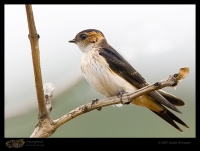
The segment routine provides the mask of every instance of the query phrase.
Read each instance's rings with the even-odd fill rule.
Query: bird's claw
[[[125,104],[122,102],[122,97],[125,92],[123,89],[122,91],[120,91],[117,95],[120,99],[121,104]]]
[[[93,104],[99,101],[97,100],[99,99],[94,99],[96,100],[92,100],[91,106],[91,108]],[[96,109],[99,111],[102,110],[102,107]]]
[[[94,99],[96,100],[92,100],[91,106],[92,108],[92,105],[97,102],[98,102],[98,99]]]

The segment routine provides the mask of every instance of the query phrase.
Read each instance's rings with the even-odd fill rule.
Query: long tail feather
[[[177,97],[162,90],[158,90],[159,93],[166,99],[171,103],[176,106],[182,106],[186,104],[179,98],[177,98]]]
[[[180,129],[174,121],[175,121],[184,126],[187,128],[189,128],[184,122],[171,112],[165,108],[166,109],[166,113],[162,114],[163,113],[154,112],[156,111],[150,110],[153,112],[163,119],[177,129],[181,132],[183,132],[182,129]]]

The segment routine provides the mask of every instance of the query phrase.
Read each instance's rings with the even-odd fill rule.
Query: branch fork
[[[53,121],[50,117],[50,113],[52,109],[51,100],[52,102],[53,93],[55,89],[54,85],[50,83],[45,83],[47,84],[42,85],[42,79],[40,65],[39,47],[38,40],[40,36],[37,33],[36,29],[33,15],[32,8],[30,4],[26,4],[25,6],[27,15],[28,26],[29,30],[29,35],[28,35],[31,45],[33,65],[35,78],[35,82],[37,95],[39,112],[38,117],[38,124],[36,125],[34,130],[30,137],[38,138],[42,138],[51,136],[57,129],[59,127],[65,123],[78,116],[96,109],[100,110],[103,107],[121,103],[126,104],[130,103],[130,99],[131,100],[145,94],[155,90],[161,89],[166,86],[173,87],[177,86],[180,81],[186,77],[189,72],[189,67],[180,68],[179,72],[171,76],[170,76],[165,80],[160,81],[142,88],[133,93],[124,93],[122,97],[119,98],[118,96],[111,97],[95,101],[95,102],[88,103],[81,106],[73,110],[59,118]]]
[[[98,100],[94,102],[93,101],[89,103],[83,105],[73,110],[59,118],[55,120],[51,120],[50,115],[48,117],[42,120],[39,120],[39,122],[36,126],[34,131],[31,136],[32,137],[48,137],[52,135],[56,130],[60,126],[76,117],[91,111],[97,109],[97,110],[104,107],[121,103],[126,104],[130,103],[130,99],[131,100],[145,94],[155,90],[161,89],[168,86],[169,87],[174,87],[178,85],[187,75],[189,72],[189,67],[179,68],[179,72],[169,76],[168,78],[159,82],[154,83],[140,89],[132,93],[124,93],[122,97],[120,98],[117,96],[115,96],[103,99]],[[51,103],[48,101],[52,100],[53,92],[55,88],[52,83],[48,83],[44,84],[44,90],[45,94],[48,99],[46,103],[46,107],[50,114],[50,112],[49,107]]]

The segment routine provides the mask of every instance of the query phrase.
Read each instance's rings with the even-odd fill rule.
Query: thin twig
[[[126,103],[130,103],[130,100],[134,100],[133,99],[150,92],[156,90],[166,87],[173,87],[177,86],[180,81],[184,78],[186,77],[189,72],[189,68],[187,67],[183,68],[181,68],[178,73],[175,74],[166,79],[147,86],[140,89],[133,93],[126,93],[122,96],[122,100],[117,96],[111,97],[104,99],[99,100],[94,103],[88,103],[81,106],[73,110],[59,118],[55,120],[50,120],[52,119],[47,118],[43,121],[39,121],[39,122],[36,126],[35,130],[34,131],[30,137],[48,137],[52,135],[57,129],[59,127],[65,123],[69,121],[78,116],[91,111],[97,109],[108,106],[121,103],[121,102],[125,104]]]
[[[43,120],[44,118],[49,117],[49,115],[45,105],[44,95],[42,81],[41,71],[40,64],[39,46],[38,42],[39,36],[37,33],[34,20],[32,9],[32,7],[30,4],[26,4],[25,6],[27,15],[28,26],[29,30],[29,34],[28,36],[31,44],[32,54],[32,58],[34,71],[35,79],[36,89],[38,102],[39,114],[38,118],[39,120]]]
[[[95,109],[100,109],[100,108],[116,104],[123,103],[130,103],[130,101],[142,95],[150,92],[156,90],[169,86],[173,87],[177,85],[182,79],[186,77],[189,71],[189,67],[181,68],[178,73],[171,76],[167,79],[160,82],[156,82],[155,84],[152,84],[140,89],[133,93],[125,94],[120,98],[117,96],[111,97],[104,99],[99,100],[94,102],[88,103],[77,108],[73,110],[61,117],[55,120],[50,119],[50,114],[52,107],[51,102],[53,94],[53,92],[55,88],[52,84],[48,83],[44,85],[44,91],[43,89],[41,71],[40,65],[39,46],[38,42],[39,36],[37,33],[34,21],[32,9],[31,5],[27,4],[25,6],[26,8],[27,16],[29,31],[29,37],[31,45],[32,53],[33,64],[35,79],[36,88],[38,101],[39,115],[38,117],[39,121],[30,137],[48,137],[52,135],[57,129],[59,127],[65,123],[78,116],[91,111]]]

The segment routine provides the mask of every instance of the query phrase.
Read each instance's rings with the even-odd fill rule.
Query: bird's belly
[[[97,54],[87,54],[83,55],[81,62],[81,69],[83,74],[85,78],[98,92],[107,97],[116,95],[121,91],[123,90],[127,92],[132,92],[136,90],[137,90],[137,88],[133,86],[128,82],[112,71],[109,67],[104,58],[103,58]]]
[[[98,92],[107,97],[118,95],[120,91],[124,90],[126,92],[133,92],[137,90],[138,89],[125,80],[111,70],[103,57],[99,56],[98,55],[98,54],[87,53],[82,56],[81,63],[81,69],[83,74],[85,78]],[[150,98],[150,97],[146,95],[143,95],[133,99],[131,103],[140,106],[146,107],[157,112],[163,111],[163,107],[161,106]],[[121,105],[117,106],[120,107]]]

